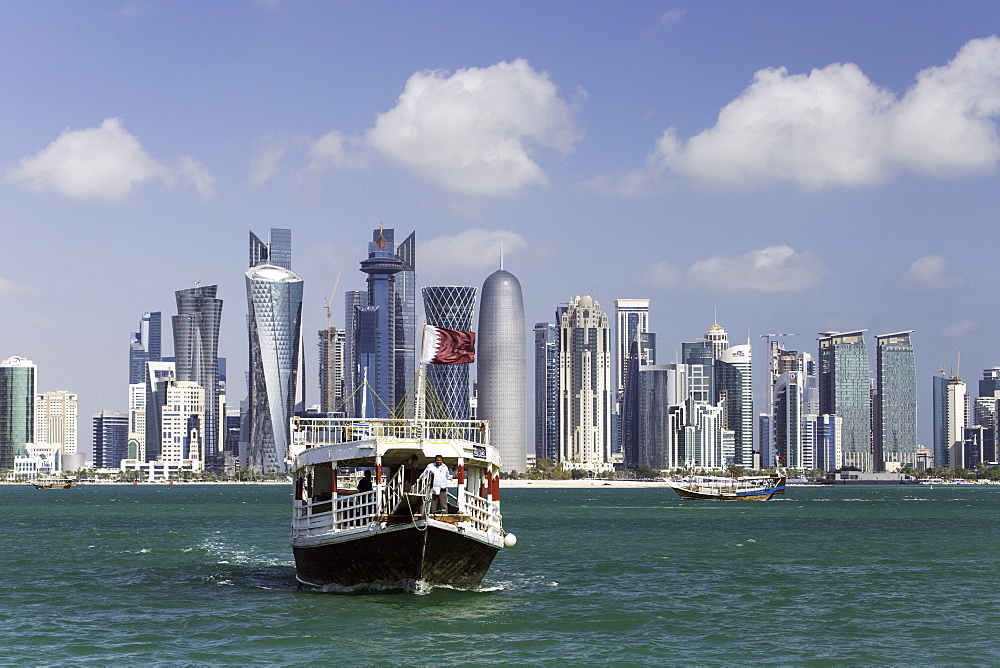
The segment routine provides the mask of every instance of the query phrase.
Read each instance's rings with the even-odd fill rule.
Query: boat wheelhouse
[[[504,533],[499,501],[499,455],[489,443],[489,422],[428,419],[316,418],[292,418],[289,469],[294,481],[291,540],[299,583],[331,589],[378,586],[419,590],[423,585],[447,585],[466,589],[479,585],[499,550],[515,543],[514,535]],[[431,482],[423,472],[438,454],[455,475],[448,493],[448,512],[431,514]],[[372,470],[372,489],[365,491],[346,487],[344,473],[361,468]]]

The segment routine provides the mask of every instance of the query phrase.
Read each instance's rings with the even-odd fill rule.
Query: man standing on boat
[[[435,461],[427,465],[423,475],[430,477],[432,490],[432,513],[446,513],[448,508],[447,504],[448,482],[452,477],[450,471],[443,461],[443,456],[439,454],[435,457]]]

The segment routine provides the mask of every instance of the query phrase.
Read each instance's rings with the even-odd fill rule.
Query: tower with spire
[[[503,255],[501,244],[500,268],[485,280],[481,293],[477,346],[478,418],[490,421],[491,442],[500,452],[503,470],[523,472],[526,468],[526,371],[525,328],[523,298],[520,283],[514,275],[503,268]]]

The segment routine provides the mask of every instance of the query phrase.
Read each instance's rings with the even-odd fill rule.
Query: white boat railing
[[[489,443],[489,427],[487,421],[426,419],[416,420],[337,418],[306,418],[296,417],[291,420],[292,443],[306,449],[368,439],[415,440],[440,440],[459,439],[483,445]]]
[[[493,531],[501,531],[501,515],[495,511],[495,505],[487,499],[464,489],[459,489],[460,494],[463,500],[461,504],[465,513],[470,517],[473,527],[486,533]]]
[[[332,532],[366,528],[373,522],[383,521],[400,506],[406,492],[404,467],[400,467],[393,478],[369,491],[347,494],[332,499],[312,500],[298,500],[294,502],[292,534],[294,538],[323,535]],[[459,513],[467,515],[472,529],[487,533],[493,532],[502,533],[502,519],[496,503],[460,487],[455,498]],[[414,517],[423,514],[418,508],[431,509],[432,497],[431,480],[423,475],[409,488],[409,494],[419,497],[422,501],[421,506],[410,506],[410,512]]]

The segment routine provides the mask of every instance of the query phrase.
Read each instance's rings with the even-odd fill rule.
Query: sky
[[[317,399],[316,332],[327,325],[324,304],[336,287],[332,324],[343,326],[343,290],[364,289],[359,263],[380,222],[402,238],[415,230],[419,285],[478,285],[498,267],[502,240],[505,267],[521,281],[527,325],[552,320],[557,306],[588,293],[611,315],[617,298],[649,298],[659,362],[673,362],[682,342],[698,340],[716,319],[734,343],[753,342],[757,411],[763,410],[764,333],[789,333],[787,347],[816,353],[818,331],[865,329],[874,371],[874,335],[910,330],[917,353],[920,442],[931,443],[930,378],[956,366],[975,396],[982,369],[999,365],[1000,290],[995,280],[1000,210],[1000,3],[992,2],[508,2],[8,2],[0,3],[0,359],[23,356],[38,364],[38,389],[79,392],[81,450],[89,447],[92,414],[104,409],[127,410],[128,342],[143,312],[160,310],[164,318],[164,355],[173,354],[168,324],[176,289],[215,283],[224,302],[219,353],[228,360],[230,406],[245,397],[247,233],[265,237],[271,227],[292,228],[293,268],[305,279],[304,318],[309,402]]]

